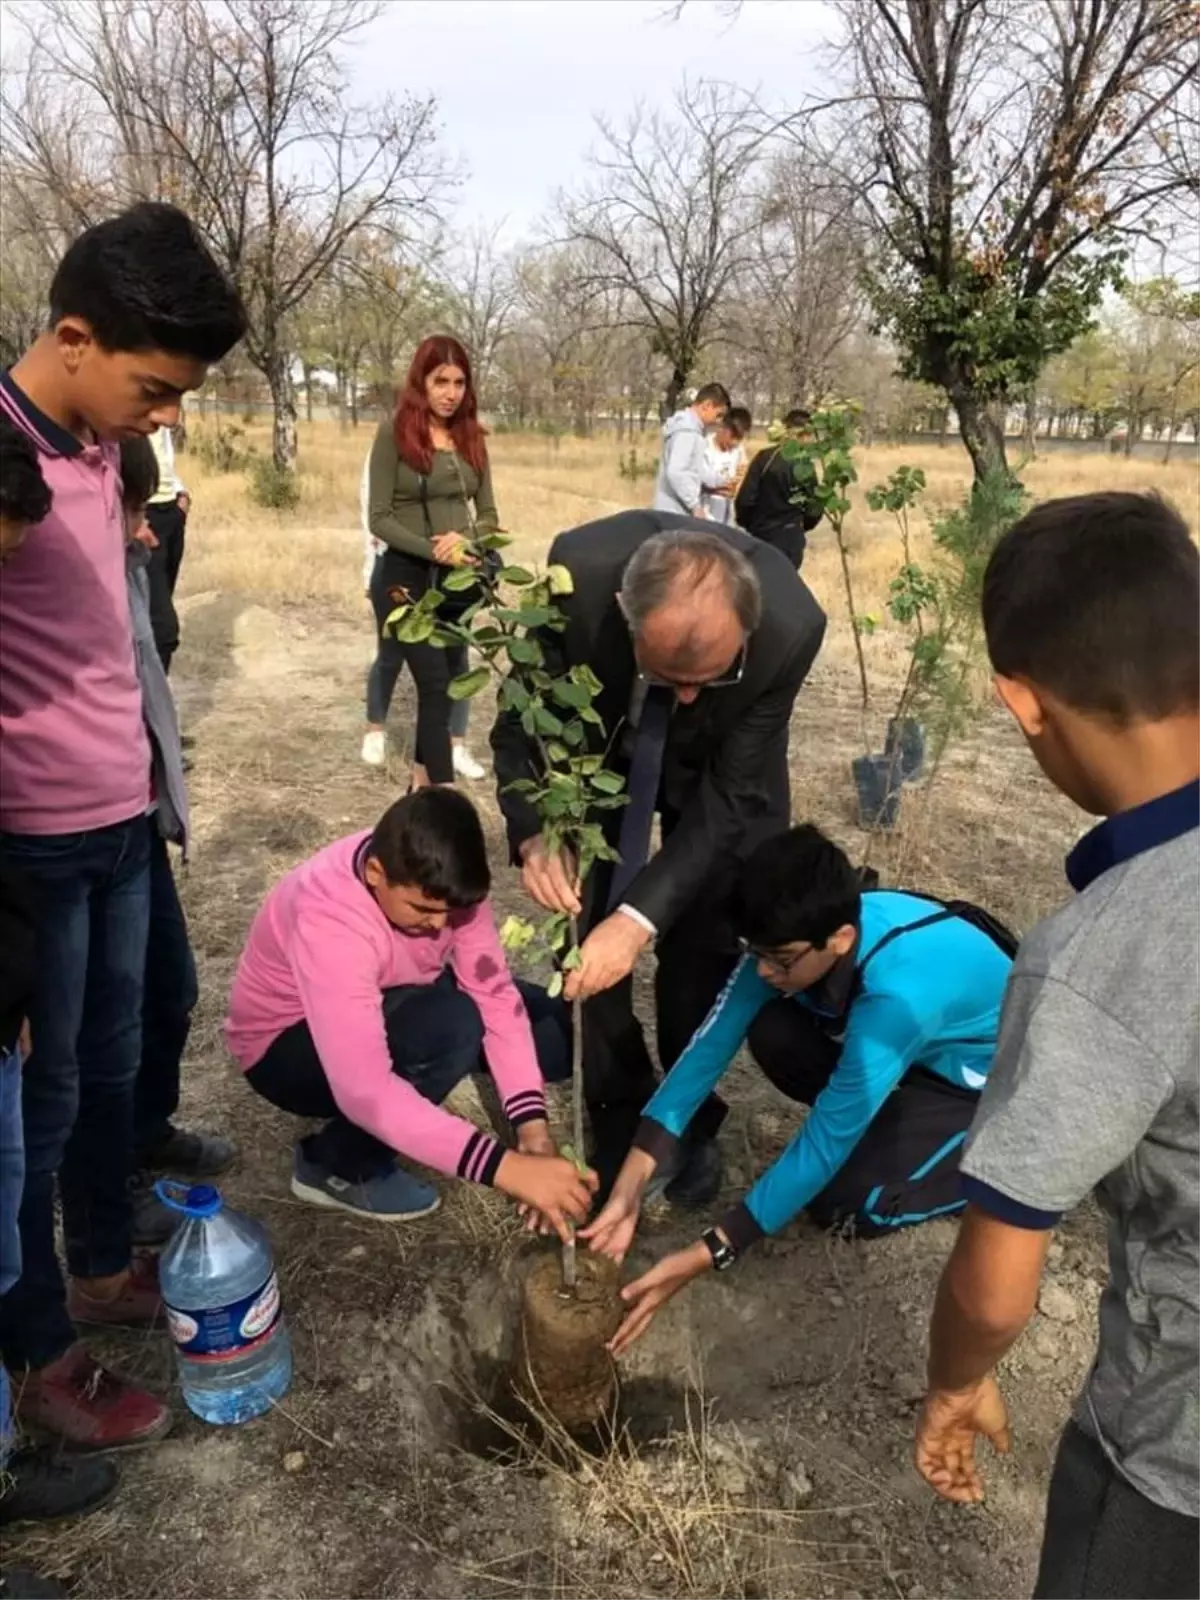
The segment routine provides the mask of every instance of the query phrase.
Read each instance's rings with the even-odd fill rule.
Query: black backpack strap
[[[986,935],[1010,960],[1015,958],[1020,940],[1008,927],[981,907],[963,900],[933,901],[940,909],[921,919],[892,929],[880,939],[859,964],[856,974],[857,983],[861,984],[863,972],[878,953],[900,936],[951,919],[963,921]],[[919,896],[928,900],[933,897]]]

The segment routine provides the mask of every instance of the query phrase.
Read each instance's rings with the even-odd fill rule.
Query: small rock
[[[374,1387],[374,1380],[368,1373],[362,1373],[354,1379],[353,1388],[360,1394],[369,1392]]]
[[[1064,1248],[1061,1242],[1057,1240],[1052,1240],[1047,1251],[1047,1261],[1050,1266],[1055,1267],[1062,1263],[1064,1253]]]
[[[347,1259],[363,1259],[367,1254],[367,1248],[361,1244],[356,1244],[347,1251]]]
[[[300,1472],[306,1465],[306,1455],[301,1451],[295,1450],[286,1453],[283,1459],[283,1467],[286,1472],[293,1474]]]
[[[1053,1322],[1066,1323],[1074,1322],[1079,1317],[1079,1308],[1076,1298],[1061,1284],[1050,1280],[1043,1285],[1039,1296],[1038,1307],[1042,1314]]]
[[[830,1421],[829,1413],[825,1408],[817,1409],[816,1416],[817,1423],[821,1426],[826,1426]]]
[[[835,1309],[840,1309],[844,1307],[845,1303],[844,1297],[840,1294],[831,1292],[827,1295],[828,1303]]]
[[[926,1591],[921,1584],[917,1583],[910,1586],[906,1593],[906,1600],[926,1600]]]
[[[808,1475],[803,1463],[798,1462],[783,1468],[780,1475],[780,1480],[784,1495],[796,1507],[802,1507],[810,1501],[814,1492],[814,1486]]]
[[[455,1525],[451,1524],[442,1529],[441,1536],[442,1542],[447,1546],[452,1548],[460,1544],[462,1536],[460,1528]]]
[[[1052,1328],[1043,1324],[1034,1329],[1031,1339],[1032,1348],[1041,1359],[1049,1361],[1057,1358],[1061,1351],[1061,1335]]]

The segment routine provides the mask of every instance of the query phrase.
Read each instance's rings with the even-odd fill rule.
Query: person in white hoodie
[[[705,515],[702,499],[704,488],[704,460],[708,429],[721,422],[730,406],[730,396],[722,384],[712,383],[699,388],[690,406],[675,413],[664,426],[662,436],[662,451],[652,504],[652,509],[696,516]]]

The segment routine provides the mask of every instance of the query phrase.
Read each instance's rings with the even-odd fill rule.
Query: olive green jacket
[[[449,449],[435,451],[431,471],[425,476],[426,504],[422,505],[422,476],[398,457],[391,419],[381,423],[370,453],[368,481],[368,524],[371,534],[396,551],[432,562],[431,537],[452,531],[470,537],[471,525],[467,500],[473,502],[477,531],[482,534],[497,532],[499,526],[489,464],[480,478],[468,462]]]

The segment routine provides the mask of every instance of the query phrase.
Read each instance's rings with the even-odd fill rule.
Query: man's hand
[[[589,1168],[582,1176],[570,1161],[558,1155],[529,1154],[509,1150],[501,1158],[494,1181],[495,1186],[535,1211],[548,1222],[565,1244],[573,1237],[573,1226],[585,1221],[599,1183],[598,1175]]]
[[[580,965],[567,973],[563,992],[568,1001],[583,1000],[613,987],[631,973],[641,952],[652,936],[650,931],[632,917],[619,910],[609,915],[588,934],[580,947]]]
[[[176,504],[185,517],[190,513],[191,500],[190,496],[186,491],[182,491],[176,495]]]
[[[919,1472],[943,1498],[960,1503],[977,1503],[985,1498],[975,1459],[976,1435],[988,1438],[997,1452],[1007,1455],[1011,1448],[1011,1433],[1005,1404],[995,1378],[990,1374],[969,1389],[957,1391],[932,1391],[924,1402],[917,1429],[915,1460]]]
[[[17,1043],[17,1047],[23,1062],[28,1060],[32,1052],[32,1041],[29,1018],[24,1018],[21,1024]]]
[[[587,1240],[592,1251],[610,1258],[620,1265],[629,1249],[635,1234],[645,1189],[657,1166],[653,1157],[640,1149],[632,1149],[626,1158],[615,1182],[609,1199],[594,1222],[580,1232],[580,1238]]]
[[[575,859],[567,852],[549,853],[541,836],[537,835],[525,841],[520,847],[523,886],[532,899],[545,910],[577,916],[581,913],[580,884]]]
[[[630,1308],[608,1347],[614,1356],[621,1356],[646,1331],[659,1308],[694,1278],[712,1266],[712,1258],[707,1246],[702,1242],[667,1256],[648,1272],[621,1290],[621,1298]]]

